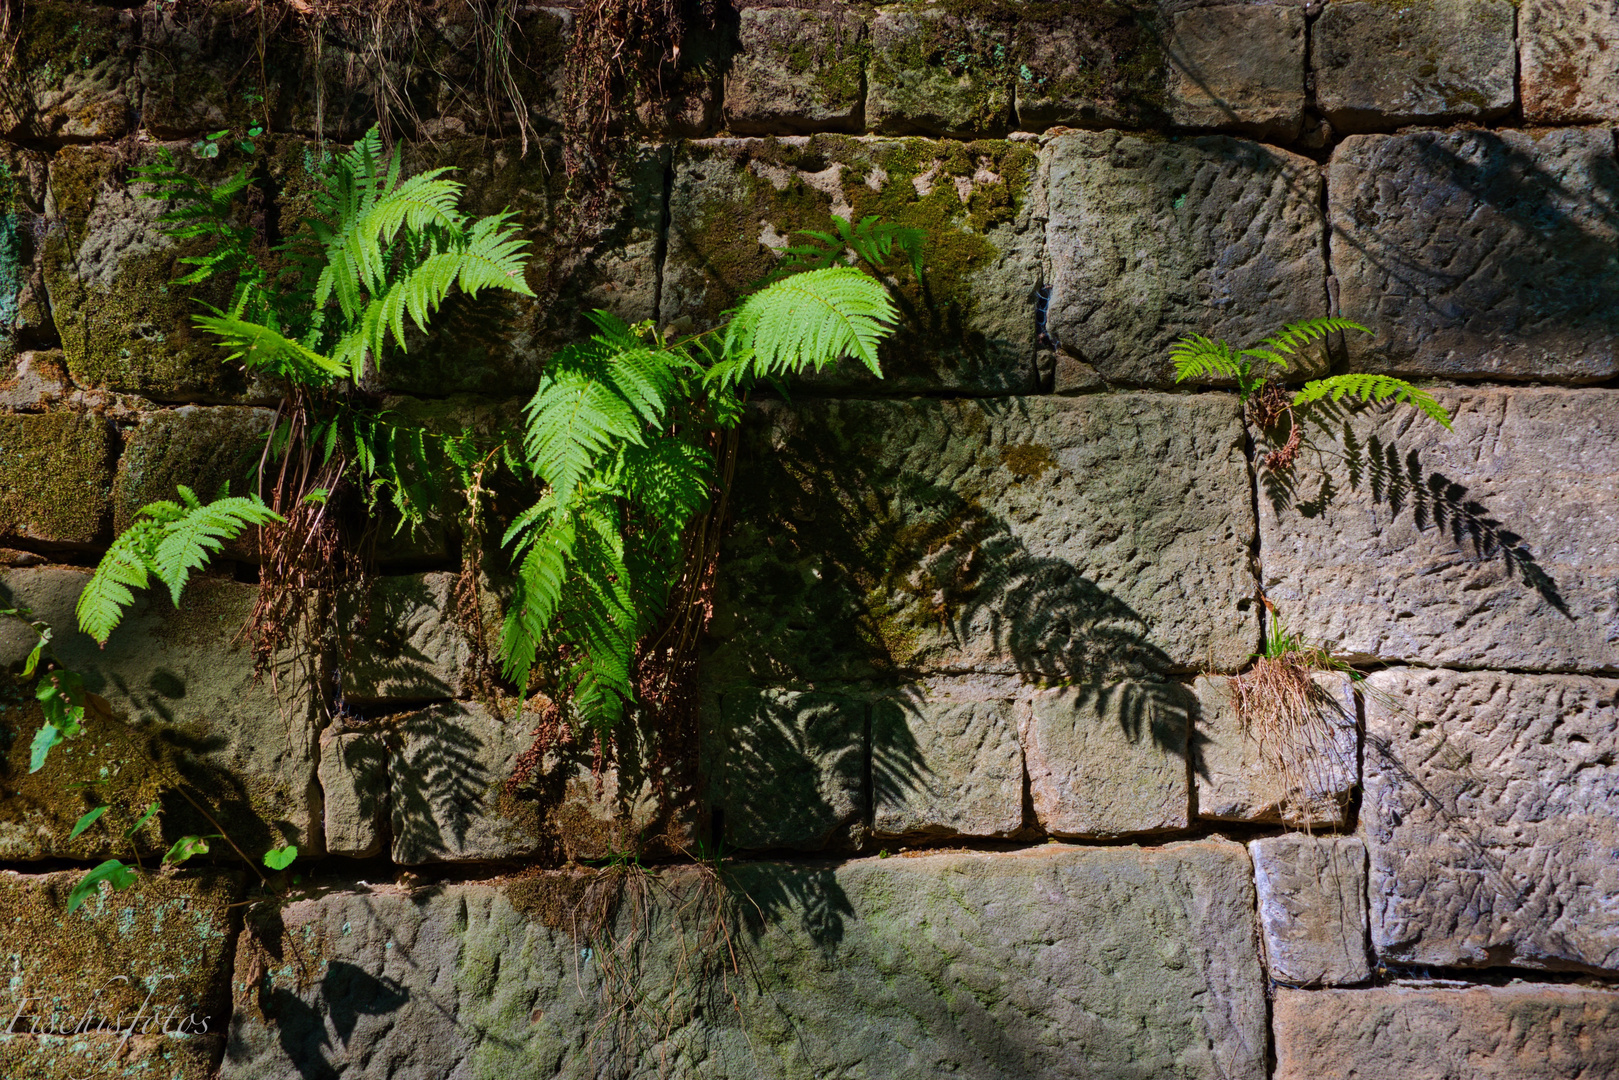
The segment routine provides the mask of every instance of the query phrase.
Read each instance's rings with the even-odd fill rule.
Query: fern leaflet
[[[1412,405],[1447,429],[1451,429],[1452,423],[1448,411],[1427,392],[1401,379],[1379,374],[1344,374],[1306,383],[1293,398],[1292,405],[1298,407],[1329,397],[1335,402],[1347,395],[1371,402],[1391,401]]]

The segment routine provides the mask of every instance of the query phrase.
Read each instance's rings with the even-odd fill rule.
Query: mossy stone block
[[[114,434],[111,422],[91,413],[64,412],[0,416],[0,536],[54,545],[81,546],[93,544],[104,539],[110,502]]]
[[[1035,131],[1054,126],[1144,128],[1167,124],[1166,66],[1158,4],[1137,0],[1083,0],[1079,3],[1026,5],[1013,28],[1012,69],[1018,127]]]
[[[21,24],[13,26],[17,49],[6,77],[7,85],[0,93],[0,135],[19,140],[78,140],[118,138],[129,131],[139,94],[136,76],[136,18],[131,12],[94,4],[45,0],[18,6],[15,16]]]
[[[274,417],[273,410],[243,407],[208,407],[184,406],[170,410],[157,410],[144,414],[135,428],[126,434],[113,489],[113,531],[120,534],[145,504],[158,500],[179,500],[177,485],[186,485],[204,502],[212,501],[228,487],[230,495],[245,495],[254,490],[254,473]]]
[[[161,1034],[163,1022],[171,1019],[166,1015],[148,1028],[153,1034],[138,1034],[128,1038],[113,1031],[111,1020],[105,1032],[63,1036],[0,1035],[0,1073],[37,1080],[77,1080],[99,1074],[110,1064],[115,1068],[111,1075],[130,1077],[155,1077],[164,1080],[213,1080],[226,1043],[223,1035],[193,1034],[178,1036]],[[187,1017],[182,1016],[172,1021],[171,1032]],[[19,1030],[26,1030],[26,1020]]]
[[[865,66],[871,51],[868,21],[857,12],[838,8],[822,10],[749,6],[740,12],[738,33],[740,52],[734,59],[726,79],[725,108],[729,129],[740,134],[760,134],[858,130],[863,116]]]
[[[1008,131],[1012,122],[1012,27],[1018,10],[1009,5],[951,5],[905,4],[879,8],[872,27],[873,56],[868,70],[867,127],[880,134],[923,134],[953,137],[998,136]]]
[[[1034,290],[1040,278],[1041,244],[1035,217],[1040,200],[1036,153],[1021,143],[988,140],[963,144],[922,139],[867,140],[834,135],[755,140],[716,140],[688,144],[676,161],[670,211],[671,220],[659,315],[665,323],[686,317],[697,328],[708,327],[774,270],[781,247],[802,240],[795,230],[829,230],[833,213],[857,222],[870,215],[925,231],[924,276],[919,282],[902,256],[891,266],[902,301],[902,325],[880,354],[885,378],[879,382],[849,361],[813,381],[818,390],[858,387],[864,391],[907,392],[942,387],[983,394],[1028,392],[1036,388]]]

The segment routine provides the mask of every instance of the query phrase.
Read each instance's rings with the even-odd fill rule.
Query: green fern
[[[1278,333],[1249,348],[1238,350],[1225,341],[1195,334],[1184,336],[1170,347],[1170,357],[1175,366],[1176,382],[1207,377],[1231,379],[1236,382],[1240,399],[1244,402],[1267,381],[1265,376],[1255,370],[1256,363],[1269,363],[1281,370],[1289,369],[1289,360],[1305,348],[1337,332],[1354,331],[1370,333],[1366,328],[1349,320],[1337,317],[1325,317],[1286,324]]]
[[[799,230],[795,235],[808,237],[811,242],[787,247],[778,267],[777,276],[844,265],[847,256],[865,262],[872,273],[884,273],[896,252],[906,257],[915,277],[920,280],[923,274],[922,261],[926,234],[924,230],[883,221],[875,215],[865,217],[857,225],[839,215],[832,215],[833,231]]]
[[[1298,408],[1329,397],[1335,402],[1347,395],[1374,403],[1388,400],[1414,406],[1447,429],[1453,426],[1447,410],[1425,391],[1403,380],[1386,375],[1357,373],[1334,376],[1306,383],[1291,400],[1292,407]]]

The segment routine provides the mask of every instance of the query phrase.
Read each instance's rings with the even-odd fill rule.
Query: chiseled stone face
[[[1504,965],[1619,972],[1619,920],[1614,919],[1612,898],[1619,893],[1619,808],[1613,795],[1619,782],[1619,680],[1567,675],[1532,675],[1395,668],[1372,674],[1367,705],[1366,782],[1360,827],[1370,854],[1369,897],[1373,946],[1385,961],[1443,966]]]
[[[182,406],[176,409],[154,410],[141,416],[139,424],[125,435],[113,489],[113,532],[117,534],[128,528],[141,508],[154,500],[178,500],[177,485],[184,484],[206,503],[225,492],[239,497],[255,490],[253,477],[276,413],[264,408]],[[255,534],[250,533],[224,550],[247,549]]]
[[[1619,7],[1590,0],[1520,0],[1518,13],[1521,66],[1521,87],[1525,119],[1531,123],[1608,122],[1619,120],[1619,25]]]
[[[1137,1],[1132,3],[1025,5],[1017,9],[1013,33],[1014,84],[1018,125],[1028,131],[1064,124],[1134,128],[1159,126],[1167,121],[1166,66],[1157,4]]]
[[[1315,23],[1312,36],[1317,104],[1338,131],[1351,132],[1455,119],[1483,119],[1506,114],[1514,105],[1517,56],[1514,43],[1515,5],[1509,0],[1409,0],[1398,5],[1371,0],[1333,0]]]
[[[1616,340],[1619,336],[1619,173],[1611,130],[1571,128],[1548,131],[1429,131],[1349,137],[1336,148],[1327,171],[1334,272],[1339,280],[1341,313],[1374,331],[1374,335],[1349,334],[1345,341],[1353,369],[1409,376],[1595,381],[1619,374]]]
[[[1277,991],[1274,1006],[1276,1080],[1314,1080],[1324,1075],[1346,1075],[1368,1080],[1561,1080],[1610,1076],[1619,1054],[1619,993],[1593,988],[1558,985],[1514,984],[1462,989],[1431,989],[1396,986],[1359,990]]]
[[[1367,950],[1366,879],[1366,849],[1357,838],[1289,834],[1252,841],[1248,847],[1254,863],[1259,915],[1270,975],[1279,982],[1296,985],[1341,985],[1367,981],[1371,974]]]
[[[823,1073],[913,1080],[948,1075],[977,1078],[1066,1074],[1078,1060],[1098,1075],[1148,1080],[1165,1076],[1257,1080],[1265,1076],[1265,1005],[1252,928],[1253,895],[1246,852],[1237,843],[1201,842],[1148,850],[1044,847],[1013,855],[956,854],[817,864],[744,863],[728,870],[733,940],[747,972],[722,981],[723,942],[703,936],[714,908],[696,871],[668,871],[647,883],[646,905],[623,904],[607,932],[584,937],[575,929],[589,904],[591,878],[565,873],[539,875],[501,885],[449,884],[414,893],[387,888],[294,901],[281,910],[276,935],[298,943],[319,974],[303,980],[289,957],[256,964],[260,952],[248,936],[238,949],[237,988],[252,1004],[237,1013],[222,1076],[228,1080],[292,1080],[323,1064],[356,1080],[389,1076],[401,1061],[425,1075],[513,1075],[538,1067],[546,1076],[798,1077]],[[660,1003],[656,1020],[625,1012],[626,993]]]
[[[1288,322],[1327,314],[1326,272],[1319,205],[1321,181],[1318,167],[1308,159],[1257,143],[1217,135],[1168,141],[1112,132],[1067,132],[1052,140],[1043,153],[1049,212],[1046,237],[1054,287],[1048,325],[1060,346],[1113,382],[1169,386],[1174,380],[1168,349],[1181,336],[1194,332],[1230,339],[1239,347],[1251,345]]]
[[[1611,509],[1619,498],[1619,394],[1613,390],[1521,389],[1435,390],[1455,422],[1450,432],[1406,407],[1368,410],[1350,419],[1353,447],[1342,436],[1342,417],[1309,433],[1328,454],[1331,491],[1323,501],[1312,452],[1300,454],[1293,491],[1263,482],[1259,498],[1263,574],[1266,592],[1292,631],[1347,658],[1470,667],[1599,671],[1619,668],[1619,523]]]
[[[350,650],[341,660],[344,700],[356,704],[433,701],[457,697],[470,687],[474,661],[470,637],[458,618],[457,575],[449,572],[378,577],[364,606],[346,602],[339,611],[340,622],[351,641]]]
[[[1291,5],[1235,5],[1194,8],[1172,14],[1164,47],[1169,89],[1169,114],[1176,126],[1238,130],[1260,138],[1288,142],[1297,136],[1302,125],[1305,96],[1306,19],[1303,8]]]
[[[386,739],[377,731],[338,731],[328,728],[321,737],[318,773],[323,797],[324,837],[328,854],[356,858],[370,858],[382,852],[386,836],[383,825],[386,816],[388,789]]]
[[[739,52],[726,75],[725,111],[730,130],[745,134],[856,130],[862,115],[864,65],[870,50],[868,25],[856,12],[839,9],[809,9],[749,7],[738,12]]]

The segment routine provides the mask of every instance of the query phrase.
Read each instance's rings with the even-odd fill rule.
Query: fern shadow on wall
[[[404,717],[396,726],[397,746],[389,761],[389,799],[395,859],[406,864],[425,862],[461,850],[476,820],[495,811],[488,803],[497,787],[483,759],[484,741],[460,722],[459,710],[453,706],[428,708]]]

